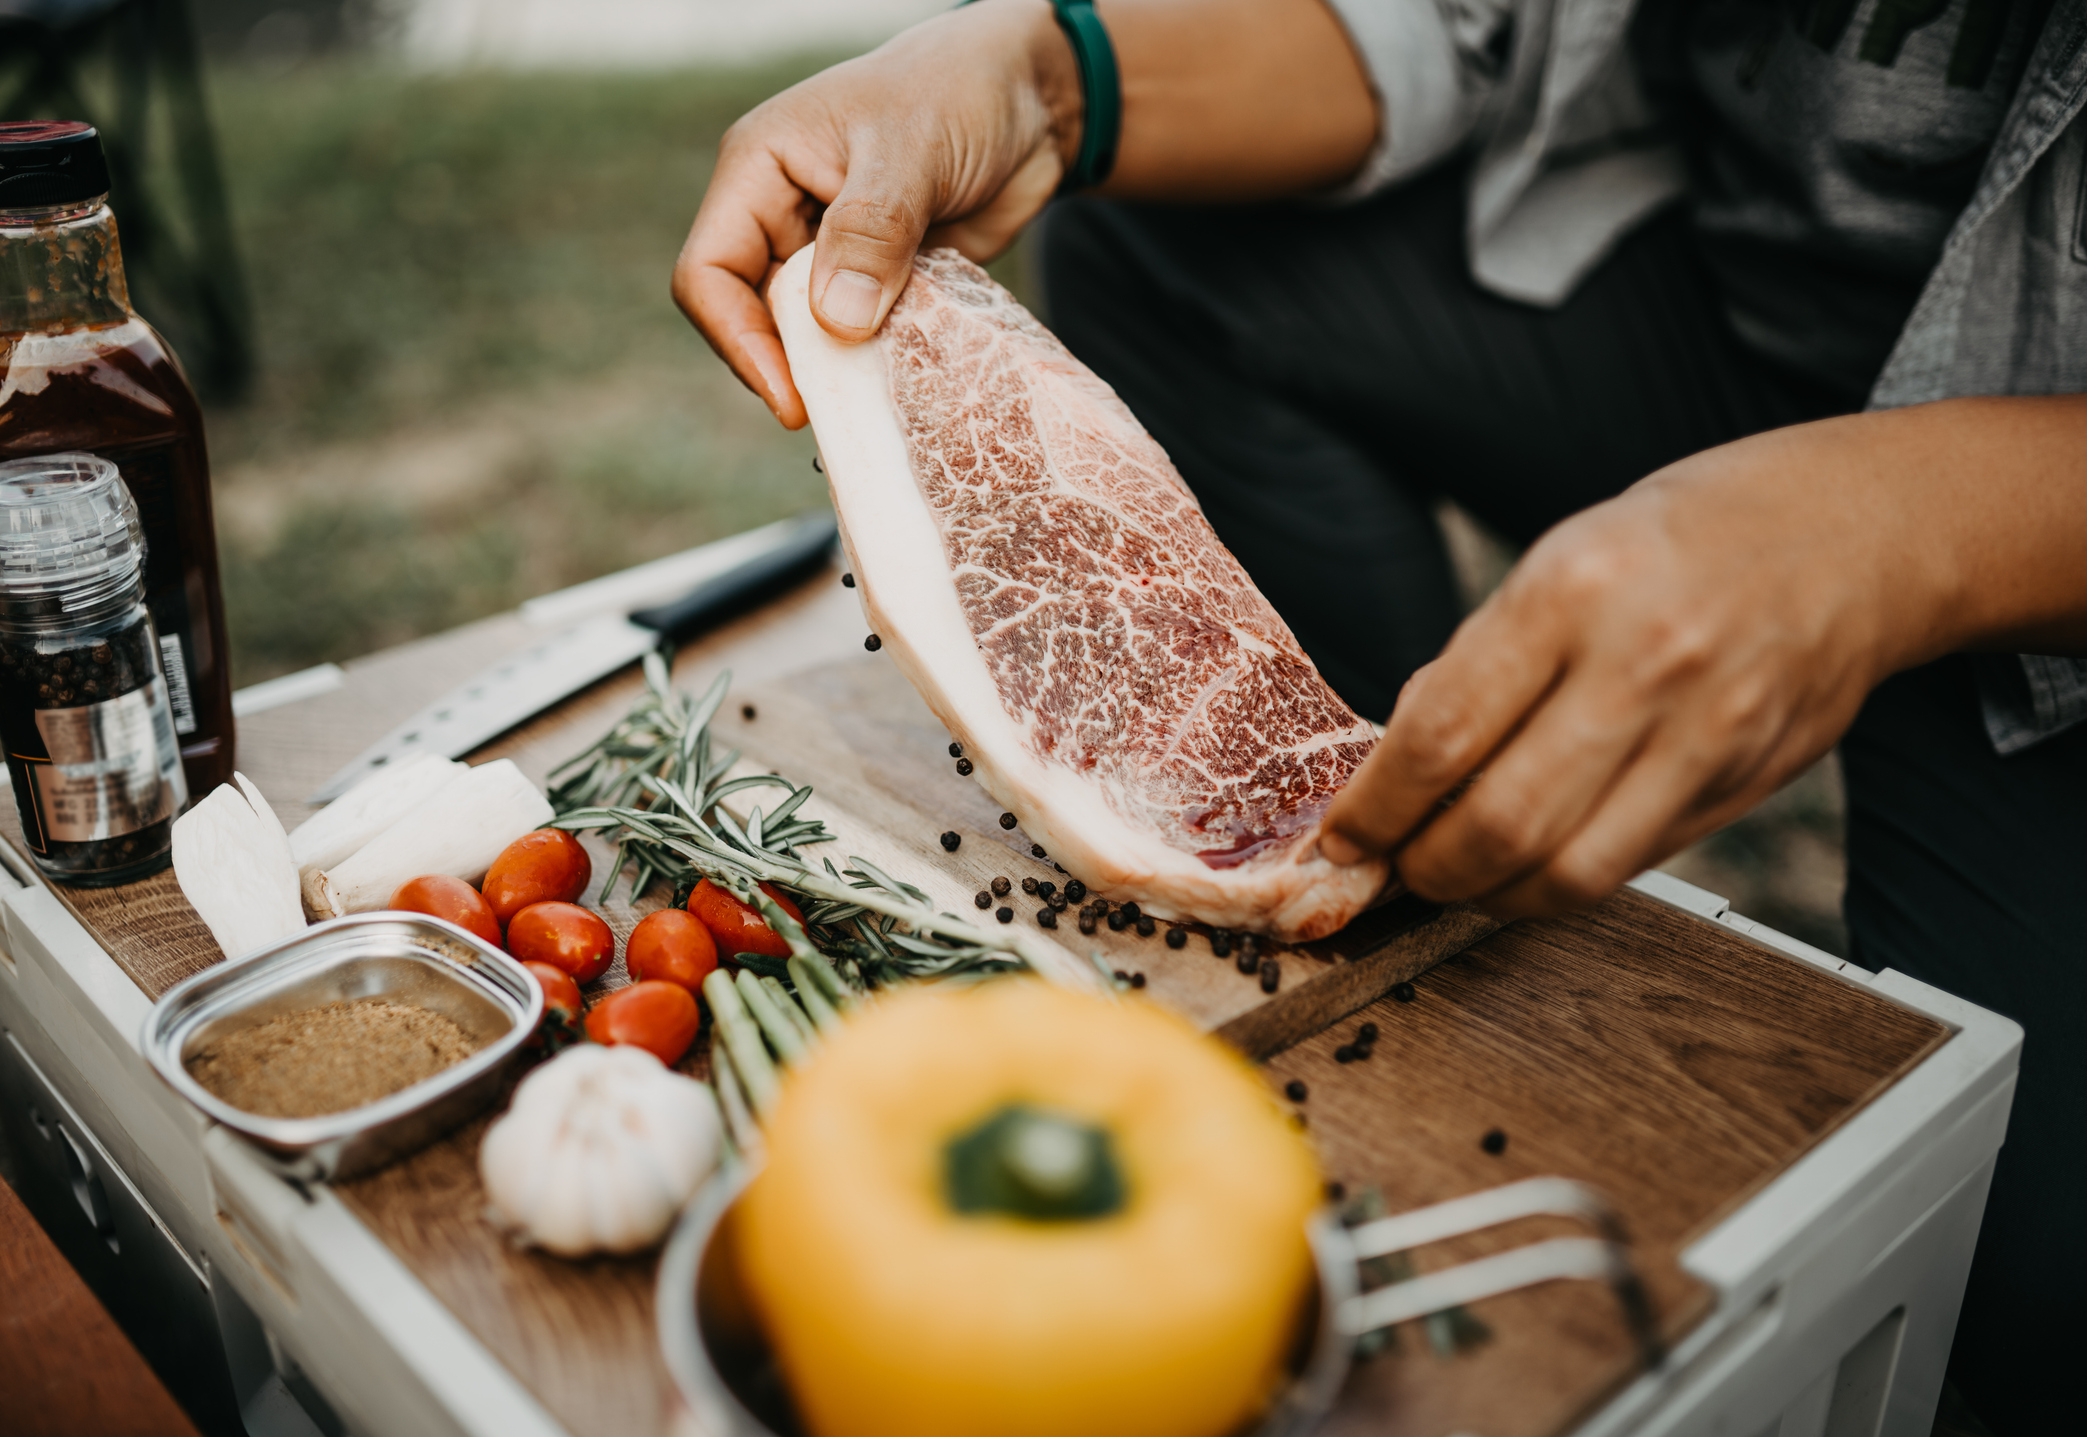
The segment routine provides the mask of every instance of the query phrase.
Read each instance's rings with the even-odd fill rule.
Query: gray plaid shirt
[[[1532,304],[1557,304],[1641,220],[1683,192],[1687,179],[1681,156],[1643,97],[1626,38],[1637,0],[1327,0],[1348,29],[1377,91],[1384,130],[1349,195],[1369,194],[1469,146],[1477,155],[1467,219],[1473,277],[1486,288]],[[2087,121],[2087,0],[2056,0],[1973,193],[1870,395],[1873,410],[1966,395],[2087,393]],[[1988,732],[2000,753],[2014,752],[2087,719],[2087,659],[2022,654],[1981,660],[1981,690]]]

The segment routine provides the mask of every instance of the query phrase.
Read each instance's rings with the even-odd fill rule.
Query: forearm
[[[1868,586],[1876,601],[1876,678],[1966,648],[2087,655],[2087,396],[1959,399],[1841,418],[1757,437],[1678,465],[1674,478],[1683,485],[1736,483],[1716,504],[1770,508],[1798,522],[1824,525],[1825,558],[1869,567]],[[1707,512],[1698,522],[1717,524],[1721,516]]]
[[[1106,192],[1131,197],[1213,201],[1262,199],[1332,187],[1358,170],[1377,135],[1377,115],[1370,84],[1341,24],[1321,0],[1101,0],[1097,8],[1113,39],[1123,80],[1123,126],[1117,162]]]
[[[1238,202],[1303,193],[1336,185],[1360,167],[1377,134],[1376,100],[1344,29],[1322,0],[1100,0],[1096,8],[1110,34],[1121,80],[1121,128],[1116,160],[1104,192],[1125,197]],[[1064,159],[1070,163],[1084,118],[1072,55],[1046,0],[989,0],[973,9],[999,6],[999,24],[978,31],[988,44],[1015,46],[1047,109]]]

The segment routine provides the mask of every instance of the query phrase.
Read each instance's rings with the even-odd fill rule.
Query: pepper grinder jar
[[[0,726],[24,837],[40,870],[54,880],[87,887],[131,882],[168,865],[173,821],[188,801],[183,765],[145,586],[145,544],[136,503],[111,461],[77,452],[0,463]]]

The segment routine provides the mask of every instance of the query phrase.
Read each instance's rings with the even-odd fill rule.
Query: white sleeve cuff
[[[1479,108],[1467,92],[1451,27],[1434,0],[1325,0],[1344,27],[1370,81],[1378,105],[1379,135],[1360,172],[1328,198],[1345,201],[1362,198],[1393,182],[1419,172],[1455,150],[1469,134]]]

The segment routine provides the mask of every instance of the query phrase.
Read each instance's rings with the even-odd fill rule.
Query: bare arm
[[[2087,396],[1955,400],[1777,430],[1692,456],[1551,530],[1400,696],[1384,739],[1330,811],[1321,850],[1338,862],[1392,852],[1408,885],[1434,900],[1479,898],[1506,915],[1555,912],[1597,900],[1634,875],[1749,809],[1834,745],[1874,685],[1895,672],[1962,649],[2087,654]]]
[[[761,290],[780,261],[817,238],[811,293],[819,322],[839,339],[858,342],[874,332],[901,288],[923,238],[984,261],[1002,250],[1051,197],[1078,147],[1083,107],[1072,53],[1045,0],[984,0],[919,25],[872,54],[823,72],[756,108],[732,128],[673,277],[673,297],[728,364],[793,429],[807,422]],[[1106,0],[1098,7],[1116,47],[1124,98],[1122,134],[1108,193],[1206,200],[1265,198],[1330,186],[1358,168],[1376,135],[1375,100],[1344,31],[1320,0]]]

